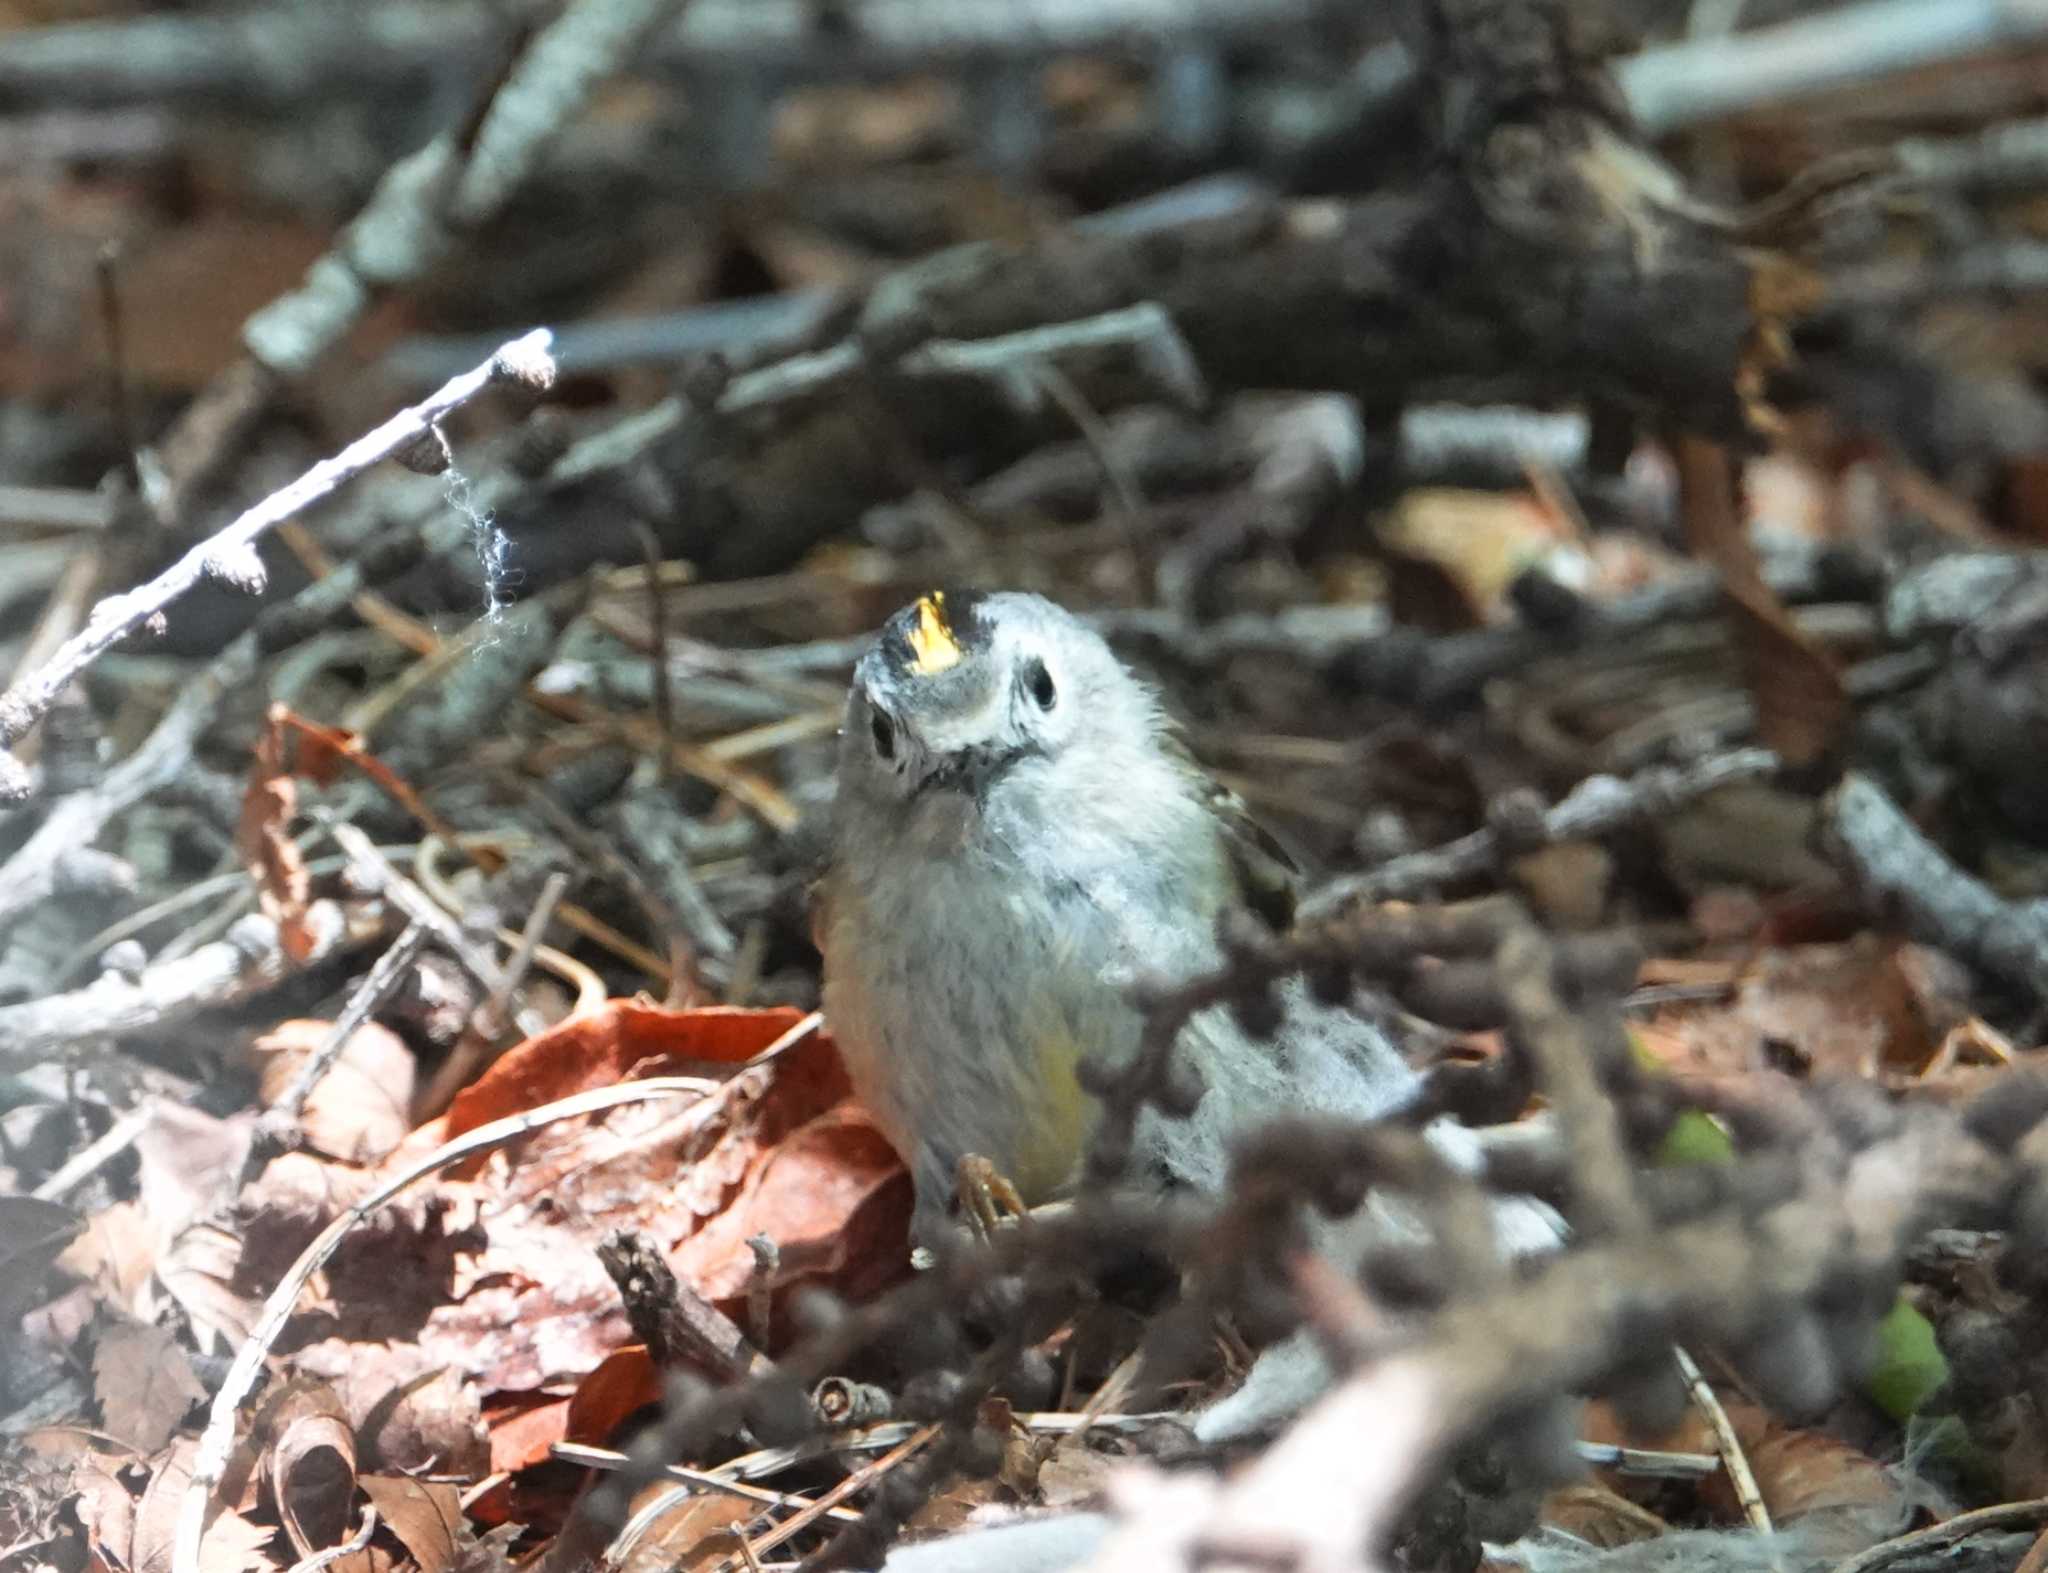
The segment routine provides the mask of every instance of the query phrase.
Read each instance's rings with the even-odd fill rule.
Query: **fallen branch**
[[[1824,837],[1847,873],[1888,918],[1898,918],[1913,936],[1945,950],[2041,1000],[2048,1001],[2048,912],[2038,903],[2011,903],[1953,863],[1942,850],[1929,841],[1881,788],[1864,775],[1851,773],[1823,803],[1821,821]]]
[[[1496,823],[1436,848],[1400,856],[1375,869],[1329,881],[1303,903],[1300,916],[1304,922],[1327,918],[1346,906],[1368,904],[1436,889],[1495,869],[1501,861],[1558,843],[1585,839],[1668,813],[1724,786],[1769,776],[1781,768],[1777,756],[1768,749],[1748,748],[1682,766],[1654,767],[1625,779],[1603,774],[1586,778],[1554,806],[1534,814],[1502,813]]]
[[[0,1073],[17,1071],[40,1062],[55,1050],[96,1038],[118,1038],[161,1029],[207,1010],[237,1003],[278,984],[289,974],[338,952],[349,939],[349,924],[340,909],[331,903],[316,903],[307,913],[307,927],[315,946],[303,960],[287,956],[272,921],[252,913],[238,920],[225,938],[201,946],[184,956],[150,965],[127,977],[109,973],[76,990],[0,1008]]]
[[[108,821],[177,778],[187,769],[194,745],[216,717],[224,696],[246,684],[256,669],[256,640],[246,635],[232,642],[196,679],[188,683],[142,744],[93,785],[56,799],[38,828],[0,867],[0,933],[45,901],[74,887],[79,862],[106,858],[91,849]],[[8,796],[7,770],[14,758],[0,745],[0,801]]]
[[[100,656],[165,611],[169,605],[209,576],[252,595],[263,591],[267,575],[253,547],[268,530],[318,501],[375,464],[436,435],[440,421],[494,383],[513,382],[539,390],[551,384],[555,369],[548,355],[549,331],[540,328],[502,346],[487,362],[458,377],[251,507],[219,532],[197,544],[147,584],[98,602],[84,627],[35,672],[26,675],[0,697],[0,800],[27,796],[28,780],[6,749],[46,713],[64,689]]]

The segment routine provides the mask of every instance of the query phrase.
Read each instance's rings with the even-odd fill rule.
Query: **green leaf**
[[[1659,1167],[1732,1162],[1735,1156],[1734,1144],[1726,1130],[1709,1114],[1696,1109],[1683,1111],[1673,1122],[1656,1151],[1655,1161]]]
[[[1949,1366],[1939,1346],[1933,1325],[1900,1291],[1893,1307],[1876,1329],[1874,1359],[1863,1381],[1866,1395],[1896,1421],[1903,1423],[1949,1378]]]

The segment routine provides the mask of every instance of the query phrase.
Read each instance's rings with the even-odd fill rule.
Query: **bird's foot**
[[[956,1192],[961,1215],[977,1238],[986,1243],[999,1228],[1013,1225],[1028,1216],[1029,1209],[1014,1185],[991,1161],[977,1154],[968,1154],[959,1161],[956,1176]]]

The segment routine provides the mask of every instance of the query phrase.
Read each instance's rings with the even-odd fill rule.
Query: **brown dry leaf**
[[[1759,954],[1726,1003],[1691,1004],[1663,1009],[1640,1029],[1649,1045],[1676,1070],[1741,1076],[1768,1067],[1800,1074],[1845,1074],[1871,1078],[1890,1065],[1924,1065],[1941,1041],[1892,960],[1894,943],[1866,934],[1845,945],[1785,946]]]
[[[347,1408],[358,1439],[359,1465],[382,1473],[431,1471],[452,1476],[480,1476],[489,1472],[489,1448],[477,1395],[459,1373],[444,1369],[430,1370],[400,1382],[389,1379],[384,1363],[374,1358],[382,1346],[372,1346],[331,1380]]]
[[[1760,1490],[1775,1521],[1790,1523],[1808,1514],[1840,1507],[1860,1506],[1895,1508],[1900,1504],[1900,1490],[1891,1470],[1875,1458],[1818,1430],[1786,1428],[1771,1422],[1742,1439]]]
[[[603,1008],[565,1021],[502,1054],[490,1069],[458,1095],[445,1118],[425,1128],[436,1145],[476,1127],[594,1087],[622,1082],[640,1066],[653,1061],[739,1063],[759,1052],[803,1018],[795,1009],[750,1010],[731,1006],[677,1011],[613,1000]]]
[[[140,1201],[123,1201],[101,1210],[86,1221],[83,1232],[65,1249],[58,1262],[64,1270],[89,1281],[104,1301],[130,1315],[140,1314],[140,1302],[157,1262],[156,1236]]]
[[[242,1258],[242,1240],[218,1225],[200,1221],[181,1232],[156,1264],[158,1281],[188,1315],[201,1350],[209,1353],[222,1346],[239,1347],[253,1332],[260,1310],[259,1299],[234,1288]]]
[[[1773,1522],[1786,1526],[1809,1514],[1839,1509],[1878,1509],[1880,1517],[1902,1506],[1900,1488],[1892,1470],[1870,1456],[1817,1430],[1786,1426],[1758,1406],[1723,1394],[1719,1395]],[[1581,1431],[1589,1440],[1713,1454],[1720,1451],[1711,1427],[1696,1409],[1689,1408],[1683,1421],[1670,1435],[1653,1439],[1627,1436],[1605,1403],[1591,1403],[1582,1412]],[[1719,1517],[1730,1523],[1741,1522],[1742,1510],[1723,1471],[1700,1482],[1700,1493]]]
[[[538,1401],[524,1400],[485,1414],[491,1445],[491,1472],[515,1473],[547,1460],[555,1443],[566,1439],[570,1399],[542,1399]]]
[[[1083,1439],[1069,1437],[1062,1439],[1038,1470],[1036,1484],[1039,1500],[1048,1508],[1069,1508],[1099,1502],[1104,1492],[1106,1477],[1123,1461],[1115,1456],[1089,1447]]]
[[[358,1482],[381,1519],[402,1544],[422,1573],[445,1573],[454,1566],[465,1545],[472,1540],[460,1506],[460,1493],[450,1483],[420,1480],[409,1476],[365,1475]]]
[[[761,1151],[734,1203],[684,1242],[675,1254],[675,1268],[714,1301],[744,1293],[753,1277],[756,1263],[746,1240],[764,1234],[779,1246],[781,1265],[776,1284],[822,1275],[837,1277],[865,1256],[880,1256],[884,1245],[907,1237],[908,1178],[892,1148],[864,1109],[849,1099]]]
[[[1600,1483],[1588,1481],[1556,1489],[1545,1498],[1541,1511],[1541,1523],[1565,1531],[1604,1550],[1657,1538],[1672,1527],[1661,1518]]]
[[[1502,493],[1444,488],[1415,488],[1404,493],[1393,512],[1378,528],[1381,541],[1401,557],[1433,563],[1455,584],[1467,604],[1483,619],[1498,609],[1509,585],[1523,572],[1565,546],[1571,532],[1537,497],[1525,492]]]
[[[345,1409],[337,1395],[325,1382],[294,1381],[264,1405],[252,1433],[264,1452],[266,1473],[279,1518],[300,1559],[345,1542],[351,1532],[351,1511],[356,1481],[354,1436]]]
[[[903,1271],[909,1193],[899,1164],[868,1120],[848,1103],[849,1085],[830,1040],[819,1034],[730,1091],[708,1123],[685,1097],[622,1107],[599,1116],[552,1123],[473,1166],[472,1174],[436,1174],[353,1230],[315,1284],[320,1328],[292,1356],[296,1372],[350,1383],[358,1414],[379,1396],[443,1375],[464,1402],[464,1418],[486,1414],[491,1468],[525,1468],[565,1434],[577,1382],[632,1338],[615,1288],[595,1254],[600,1238],[620,1226],[644,1231],[666,1247],[686,1241],[677,1270],[708,1295],[743,1289],[754,1268],[745,1238],[765,1228],[780,1244],[789,1278],[824,1277],[848,1294]],[[621,1003],[557,1028],[513,1050],[463,1094],[448,1116],[413,1134],[384,1164],[385,1173],[474,1124],[634,1072],[668,1072],[747,1059],[801,1019],[795,1011],[668,1011]],[[375,1176],[297,1152],[274,1160],[243,1193],[236,1215],[244,1240],[231,1283],[273,1282],[316,1232],[372,1184]],[[718,1238],[690,1251],[691,1236],[715,1226]]]
[[[184,1438],[151,1463],[153,1471],[135,1511],[132,1573],[171,1573],[176,1527],[185,1490],[190,1481],[196,1441]],[[265,1573],[281,1565],[271,1552],[274,1531],[254,1524],[233,1509],[219,1508],[208,1521],[201,1540],[200,1563],[203,1573]]]
[[[1009,1489],[997,1478],[969,1476],[955,1480],[928,1498],[904,1524],[903,1537],[906,1542],[915,1543],[930,1541],[955,1533],[984,1516],[991,1510],[1010,1506],[1015,1501]]]
[[[610,1352],[578,1385],[564,1414],[565,1439],[593,1445],[608,1445],[624,1422],[641,1408],[661,1402],[664,1383],[644,1344],[635,1343]]]
[[[1680,437],[1677,452],[1686,535],[1698,558],[1720,570],[1735,645],[1758,716],[1758,737],[1794,767],[1813,765],[1835,754],[1843,740],[1851,711],[1835,661],[1796,626],[1774,592],[1763,581],[1745,523],[1737,507],[1731,469],[1725,450],[1704,438]]]
[[[347,1163],[370,1164],[382,1159],[402,1142],[412,1127],[408,1115],[418,1066],[413,1054],[396,1034],[373,1023],[357,1028],[306,1101],[301,1124],[309,1148]],[[276,1104],[302,1064],[328,1038],[332,1023],[296,1018],[280,1024],[251,1043],[249,1052],[260,1073],[260,1095],[265,1106]]]
[[[225,1120],[186,1105],[159,1101],[135,1143],[140,1169],[140,1195],[158,1235],[159,1253],[189,1224],[209,1216],[232,1201],[239,1186],[253,1138],[253,1117],[241,1115]]]
[[[316,942],[305,924],[312,886],[304,857],[288,831],[298,803],[298,785],[285,764],[286,743],[281,724],[282,705],[272,705],[268,723],[253,751],[235,836],[235,851],[257,886],[260,909],[276,924],[283,948],[294,960],[303,961],[313,954]]]
[[[72,1476],[73,1509],[85,1534],[88,1548],[98,1569],[132,1567],[136,1504],[135,1496],[119,1478],[115,1463],[89,1450],[79,1455]]]
[[[169,1440],[193,1405],[206,1397],[206,1391],[193,1372],[184,1350],[167,1330],[151,1324],[125,1320],[116,1322],[100,1336],[94,1355],[94,1389],[106,1432],[144,1454],[153,1454]]]
[[[354,733],[308,720],[281,703],[273,703],[266,713],[266,725],[253,751],[234,843],[239,858],[257,883],[261,910],[276,923],[287,954],[303,962],[315,949],[315,938],[306,925],[311,882],[302,855],[288,831],[298,803],[298,778],[326,784],[348,767],[364,773],[410,813],[437,832],[445,828],[404,781],[367,751]]]
[[[721,1493],[694,1493],[676,1500],[633,1544],[620,1569],[620,1573],[692,1573],[715,1566],[735,1554],[739,1545],[734,1533],[751,1523],[760,1510],[741,1499]],[[635,1497],[631,1508],[635,1514],[658,1496],[674,1491],[673,1483],[658,1483]]]

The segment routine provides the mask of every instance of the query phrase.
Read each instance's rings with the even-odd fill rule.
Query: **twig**
[[[14,684],[0,699],[0,749],[18,739],[92,662],[210,575],[253,593],[263,588],[263,570],[253,546],[271,527],[331,493],[340,485],[433,430],[439,421],[494,383],[515,381],[530,387],[546,387],[554,371],[547,354],[549,331],[540,328],[501,347],[488,362],[456,378],[249,509],[216,534],[194,546],[153,580],[131,591],[106,598],[95,607],[84,629],[61,647],[44,667]]]
[[[347,1541],[310,1554],[294,1564],[288,1573],[317,1573],[366,1548],[380,1519],[375,1506],[365,1506],[361,1525]]]
[[[664,1477],[707,1490],[715,1491],[767,1506],[795,1509],[810,1506],[810,1499],[755,1486],[714,1473],[672,1463],[661,1466]],[[569,1442],[558,1442],[551,1445],[552,1456],[565,1462],[600,1471],[617,1470],[629,1462],[627,1455],[612,1449]],[[825,1515],[837,1521],[859,1523],[863,1517],[858,1511],[835,1506]]]
[[[644,1235],[617,1230],[598,1243],[597,1257],[619,1290],[631,1327],[656,1366],[666,1372],[696,1364],[708,1365],[732,1379],[772,1369],[771,1363],[721,1311],[676,1277],[654,1243]]]
[[[557,869],[546,877],[543,886],[518,934],[516,943],[479,1011],[472,1014],[473,1029],[486,1038],[497,1037],[504,1029],[504,1018],[513,998],[530,970],[542,938],[569,884],[569,875]]]
[[[334,903],[316,902],[308,912],[308,926],[316,940],[312,954],[300,961],[286,956],[272,921],[252,913],[236,920],[227,937],[199,947],[187,956],[152,964],[130,978],[105,976],[78,990],[0,1008],[0,1073],[35,1063],[54,1049],[92,1037],[122,1037],[186,1019],[203,1010],[235,1003],[277,983],[298,968],[337,953],[350,939],[347,916]]]
[[[353,825],[338,822],[331,827],[334,839],[352,858],[351,872],[366,890],[384,897],[413,924],[419,925],[449,950],[486,990],[495,990],[503,978],[503,969],[488,949],[476,942],[455,917],[382,855],[366,835]]]
[[[765,1234],[757,1234],[746,1241],[754,1257],[754,1271],[748,1283],[748,1307],[749,1331],[757,1347],[766,1348],[770,1342],[773,1280],[780,1265],[780,1253],[776,1242]]]
[[[54,1201],[75,1188],[134,1143],[153,1118],[154,1110],[150,1103],[145,1103],[124,1116],[37,1185],[30,1194],[39,1200]]]
[[[934,1422],[921,1427],[883,1456],[858,1468],[804,1509],[770,1530],[744,1548],[747,1553],[758,1556],[784,1543],[848,1499],[892,1471],[932,1441],[943,1428]],[[723,1567],[732,1567],[729,1560]]]
[[[388,169],[362,210],[293,290],[252,315],[242,327],[246,354],[194,399],[161,445],[171,482],[172,516],[251,421],[279,379],[303,375],[359,322],[382,295],[421,278],[494,215],[543,158],[565,126],[577,117],[604,80],[639,53],[651,35],[674,17],[687,0],[573,0],[536,34],[491,90],[486,108]],[[359,38],[365,31],[352,14],[348,26]]]
[[[16,530],[91,533],[107,530],[112,512],[108,501],[99,491],[74,488],[0,484],[0,531],[12,536]]]
[[[284,1126],[296,1125],[312,1092],[344,1051],[350,1039],[402,981],[424,945],[428,933],[423,925],[413,920],[401,932],[395,941],[380,955],[360,984],[354,989],[318,1047],[306,1057],[269,1112]]]
[[[1916,827],[1880,787],[1863,775],[1850,773],[1823,803],[1821,818],[1825,840],[1851,877],[1889,916],[1895,912],[1913,935],[1943,948],[2041,1000],[2048,1000],[2048,916],[2038,904],[2008,902],[1955,864]]]
[[[1956,1515],[1936,1525],[1888,1540],[1838,1564],[1833,1573],[1873,1573],[1891,1563],[1926,1553],[1942,1553],[1974,1535],[1988,1531],[2033,1528],[2048,1520],[2048,1497],[2001,1504]]]
[[[669,648],[667,606],[662,582],[660,545],[651,527],[639,522],[636,532],[642,544],[646,567],[646,586],[651,637],[651,671],[656,717],[662,745],[656,756],[656,780],[668,782],[674,766],[672,757],[677,741],[672,678],[668,662]]]
[[[63,567],[36,622],[18,656],[13,675],[18,677],[33,671],[74,634],[84,617],[101,569],[101,555],[97,542],[85,541],[79,544]],[[39,755],[39,734],[22,739],[14,749],[16,759],[23,765],[32,765]]]
[[[1694,1361],[1683,1347],[1674,1346],[1672,1354],[1693,1402],[1712,1431],[1729,1481],[1752,1529],[1761,1536],[1773,1533],[1772,1521],[1731,1420]],[[1773,1552],[1772,1568],[1782,1568],[1781,1559]]]
[[[96,785],[57,799],[36,831],[0,867],[0,932],[66,885],[66,866],[91,847],[108,821],[184,772],[197,738],[213,720],[223,696],[246,682],[256,666],[256,643],[245,634],[228,646],[196,680],[189,682],[146,739]],[[0,801],[5,799],[5,776],[13,754],[0,747]]]
[[[260,1375],[268,1349],[285,1327],[305,1286],[350,1232],[384,1204],[417,1181],[468,1156],[523,1136],[552,1122],[633,1103],[686,1094],[704,1097],[716,1091],[718,1083],[694,1077],[664,1077],[594,1089],[472,1129],[419,1160],[346,1209],[313,1240],[270,1294],[214,1398],[194,1458],[191,1478],[181,1501],[174,1547],[173,1573],[201,1573],[200,1547],[210,1495],[220,1482],[233,1447],[235,1414]]]
[[[0,91],[9,103],[154,103],[194,96],[302,103],[309,88],[302,72],[279,70],[278,61],[321,60],[320,90],[384,90],[396,76],[467,60],[489,44],[502,24],[491,5],[446,4],[422,9],[410,0],[356,0],[345,17],[294,8],[229,17],[207,13],[151,15],[14,30],[0,48]],[[1332,0],[1007,0],[934,10],[926,0],[866,0],[854,36],[821,50],[812,7],[745,0],[702,0],[685,20],[652,36],[625,57],[627,65],[699,72],[770,69],[779,74],[871,75],[960,66],[962,56],[1033,58],[1143,42],[1152,49],[1195,40],[1263,39],[1348,13]]]
[[[154,506],[159,499],[149,497],[145,482],[140,443],[134,419],[125,343],[124,325],[117,279],[118,247],[112,241],[102,247],[94,261],[101,319],[105,339],[108,404],[125,476],[135,496]]]
[[[1043,325],[981,339],[930,339],[887,363],[890,372],[913,376],[969,376],[989,380],[1003,388],[1012,403],[1026,410],[1036,408],[1044,394],[1038,369],[1064,356],[1126,347],[1135,353],[1140,367],[1162,391],[1184,405],[1200,404],[1205,390],[1192,350],[1161,305],[1145,302],[1086,318]],[[818,393],[861,375],[869,365],[867,351],[851,340],[819,351],[789,356],[733,378],[716,402],[720,414],[738,414]]]
[[[2002,0],[1955,0],[1933,7],[1916,0],[1873,0],[1762,28],[1670,45],[1620,62],[1616,73],[1639,123],[1656,135],[1727,115],[1809,97],[1826,90],[2001,49],[2013,49],[2048,32],[2048,12]]]
[[[1398,857],[1371,871],[1330,881],[1302,902],[1301,917],[1304,922],[1328,917],[1346,906],[1407,896],[1463,880],[1496,867],[1501,859],[1561,842],[1587,838],[1667,813],[1725,786],[1772,775],[1781,762],[1771,750],[1747,747],[1687,765],[1652,767],[1626,779],[1599,774],[1583,780],[1562,799],[1525,825],[1489,826],[1438,847]]]

